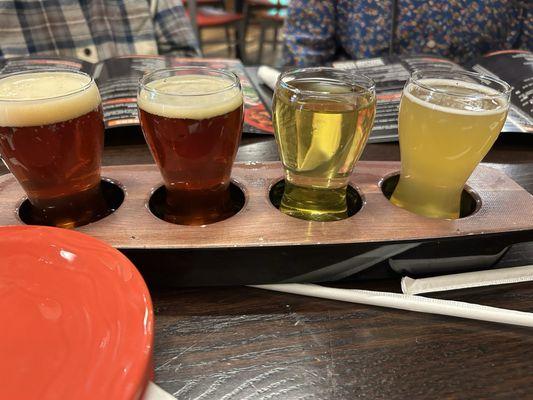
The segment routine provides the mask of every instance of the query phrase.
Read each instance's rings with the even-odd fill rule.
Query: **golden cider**
[[[375,97],[373,92],[365,88],[346,84],[340,81],[301,78],[290,81],[290,89],[278,86],[273,103],[275,132],[282,162],[285,168],[285,190],[279,210],[295,217],[311,220],[325,221],[341,219],[347,217],[346,190],[348,179],[355,163],[362,153],[372,127],[375,111]]]
[[[402,165],[400,179],[391,199],[394,204],[421,215],[434,218],[459,218],[461,193],[468,178],[495,142],[506,120],[508,105],[505,97],[499,96],[497,91],[490,89],[479,84],[448,79],[424,79],[419,81],[419,85],[411,83],[404,88],[400,106],[399,119],[399,134]]]

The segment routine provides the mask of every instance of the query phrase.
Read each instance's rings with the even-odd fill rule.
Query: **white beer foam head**
[[[228,113],[241,106],[243,102],[242,94],[239,88],[234,86],[226,79],[217,76],[197,75],[177,75],[152,81],[142,88],[138,96],[138,104],[139,108],[151,114],[169,118],[193,119],[198,120],[210,118]]]
[[[62,71],[44,71],[38,72],[23,73],[8,75],[0,79],[0,126],[17,127],[39,126],[69,120],[85,114],[97,108],[101,101],[99,93],[96,85],[89,76],[74,72]]]
[[[457,115],[465,115],[476,116],[498,114],[506,110],[508,106],[506,99],[506,95],[494,89],[475,83],[467,82],[451,79],[440,79],[429,78],[416,81],[423,87],[419,90],[430,92],[425,88],[432,88],[439,87],[441,90],[436,92],[445,95],[445,93],[442,89],[443,86],[457,89],[455,90],[450,90],[449,99],[454,100],[457,105],[461,104],[466,107],[460,108],[438,104],[433,101],[432,102],[412,94],[413,90],[420,87],[414,83],[407,85],[403,91],[403,95],[413,102],[427,108]],[[475,108],[474,98],[475,94],[479,94],[479,99],[489,98],[499,105],[492,109]]]

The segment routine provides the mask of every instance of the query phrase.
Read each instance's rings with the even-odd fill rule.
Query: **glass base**
[[[284,192],[279,209],[284,213],[293,217],[311,221],[335,221],[344,219],[348,217],[348,213],[346,197],[346,187],[340,188],[319,188],[298,186],[286,181]]]
[[[460,211],[462,186],[458,189],[454,188],[433,186],[400,177],[399,182],[390,199],[393,204],[416,214],[430,218],[443,219],[456,219],[460,217]]]
[[[32,206],[32,220],[34,224],[64,228],[69,229],[85,225],[100,219],[110,214],[113,210],[109,209],[102,192],[100,182],[95,186],[77,193],[65,195],[61,197],[49,199],[37,198],[28,198]]]
[[[166,199],[162,219],[171,223],[183,225],[202,225],[209,224],[223,220],[234,214],[232,207],[229,184],[210,189],[190,190],[171,190],[167,187]]]

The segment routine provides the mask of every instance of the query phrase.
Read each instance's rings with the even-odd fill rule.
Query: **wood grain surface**
[[[311,222],[287,216],[275,208],[269,199],[270,188],[284,177],[280,162],[259,162],[237,163],[233,167],[232,178],[244,192],[246,199],[243,208],[235,215],[223,221],[203,226],[187,226],[171,224],[157,218],[151,213],[147,204],[153,190],[162,185],[159,171],[155,165],[134,165],[103,167],[102,175],[119,183],[126,194],[124,202],[114,213],[103,219],[77,229],[121,249],[169,249],[206,248],[265,247],[302,245],[416,241],[435,238],[456,237],[533,230],[533,197],[503,173],[480,164],[467,184],[481,199],[480,209],[472,215],[455,220],[442,220],[422,217],[392,205],[384,196],[380,187],[380,181],[398,172],[400,167],[399,162],[382,162],[360,161],[348,184],[357,189],[364,201],[362,209],[350,218],[333,222]],[[20,223],[15,212],[25,193],[11,174],[0,177],[0,225],[13,225]]]
[[[282,399],[533,399],[533,330],[514,327],[281,294],[243,287],[169,290],[151,289],[156,316],[154,365],[156,382],[179,399],[269,400]],[[533,194],[533,135],[503,135],[484,160],[507,174]],[[440,294],[436,297],[472,302],[533,312],[533,282],[496,287],[482,288]],[[104,165],[149,164],[153,162],[146,146],[132,132],[132,137],[104,148]],[[275,141],[270,137],[246,137],[237,157],[241,161],[274,161],[278,159]],[[397,143],[367,145],[362,159],[394,161],[400,160]],[[511,249],[500,262],[499,266],[533,264],[533,244],[522,244]],[[343,287],[399,291],[399,280],[343,283]]]
[[[528,329],[408,312],[281,294],[273,294],[250,288],[201,290],[195,289],[155,293],[157,322],[156,339],[156,382],[181,399],[523,399],[531,398],[533,391],[533,336]],[[533,311],[533,283],[450,293],[439,297],[529,311]],[[377,282],[357,287],[385,290],[398,290],[398,282]]]
[[[249,400],[296,399],[533,399],[533,333],[528,329],[336,302],[238,287],[228,288],[190,289],[153,292],[157,318],[155,352],[156,382],[180,399],[245,399]],[[533,194],[533,136],[502,136],[484,161],[504,172]],[[513,285],[467,290],[441,294],[437,297],[533,312],[533,282]],[[240,161],[278,160],[273,138],[246,138],[237,155]],[[512,248],[499,263],[501,267],[533,263],[533,244],[522,244]],[[362,157],[367,160],[399,160],[399,149],[396,143],[368,145]],[[342,286],[378,290],[399,291],[399,281],[348,282]],[[137,164],[141,158],[138,153],[130,160]],[[109,162],[118,159],[109,154]]]

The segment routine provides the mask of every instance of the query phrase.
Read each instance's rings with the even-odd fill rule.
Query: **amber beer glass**
[[[454,219],[460,216],[461,193],[468,178],[495,142],[505,122],[509,106],[510,86],[501,80],[472,72],[428,70],[414,72],[404,87],[400,105],[399,120],[399,135],[402,165],[399,182],[390,200],[395,204],[420,215],[433,218]]]
[[[374,83],[371,79],[353,72],[326,68],[307,68],[283,73],[278,80],[274,95],[273,106],[273,116],[276,138],[281,158],[285,171],[285,187],[280,207],[280,211],[297,218],[316,221],[334,221],[348,217],[347,202],[346,198],[348,181],[355,163],[361,155],[373,125],[376,105]]]
[[[65,70],[43,70],[22,72],[0,76],[0,152],[2,159],[26,192],[35,215],[31,218],[41,224],[68,228],[85,224],[96,219],[105,212],[105,205],[100,189],[100,171],[104,129],[99,91],[93,79],[85,73]]]
[[[239,78],[231,72],[200,67],[180,67],[154,71],[143,78],[139,84],[138,99],[139,114],[143,132],[152,154],[162,174],[166,189],[166,204],[163,218],[169,222],[188,225],[201,225],[215,222],[226,218],[231,214],[232,208],[229,190],[231,171],[241,136],[243,120],[243,98]]]

